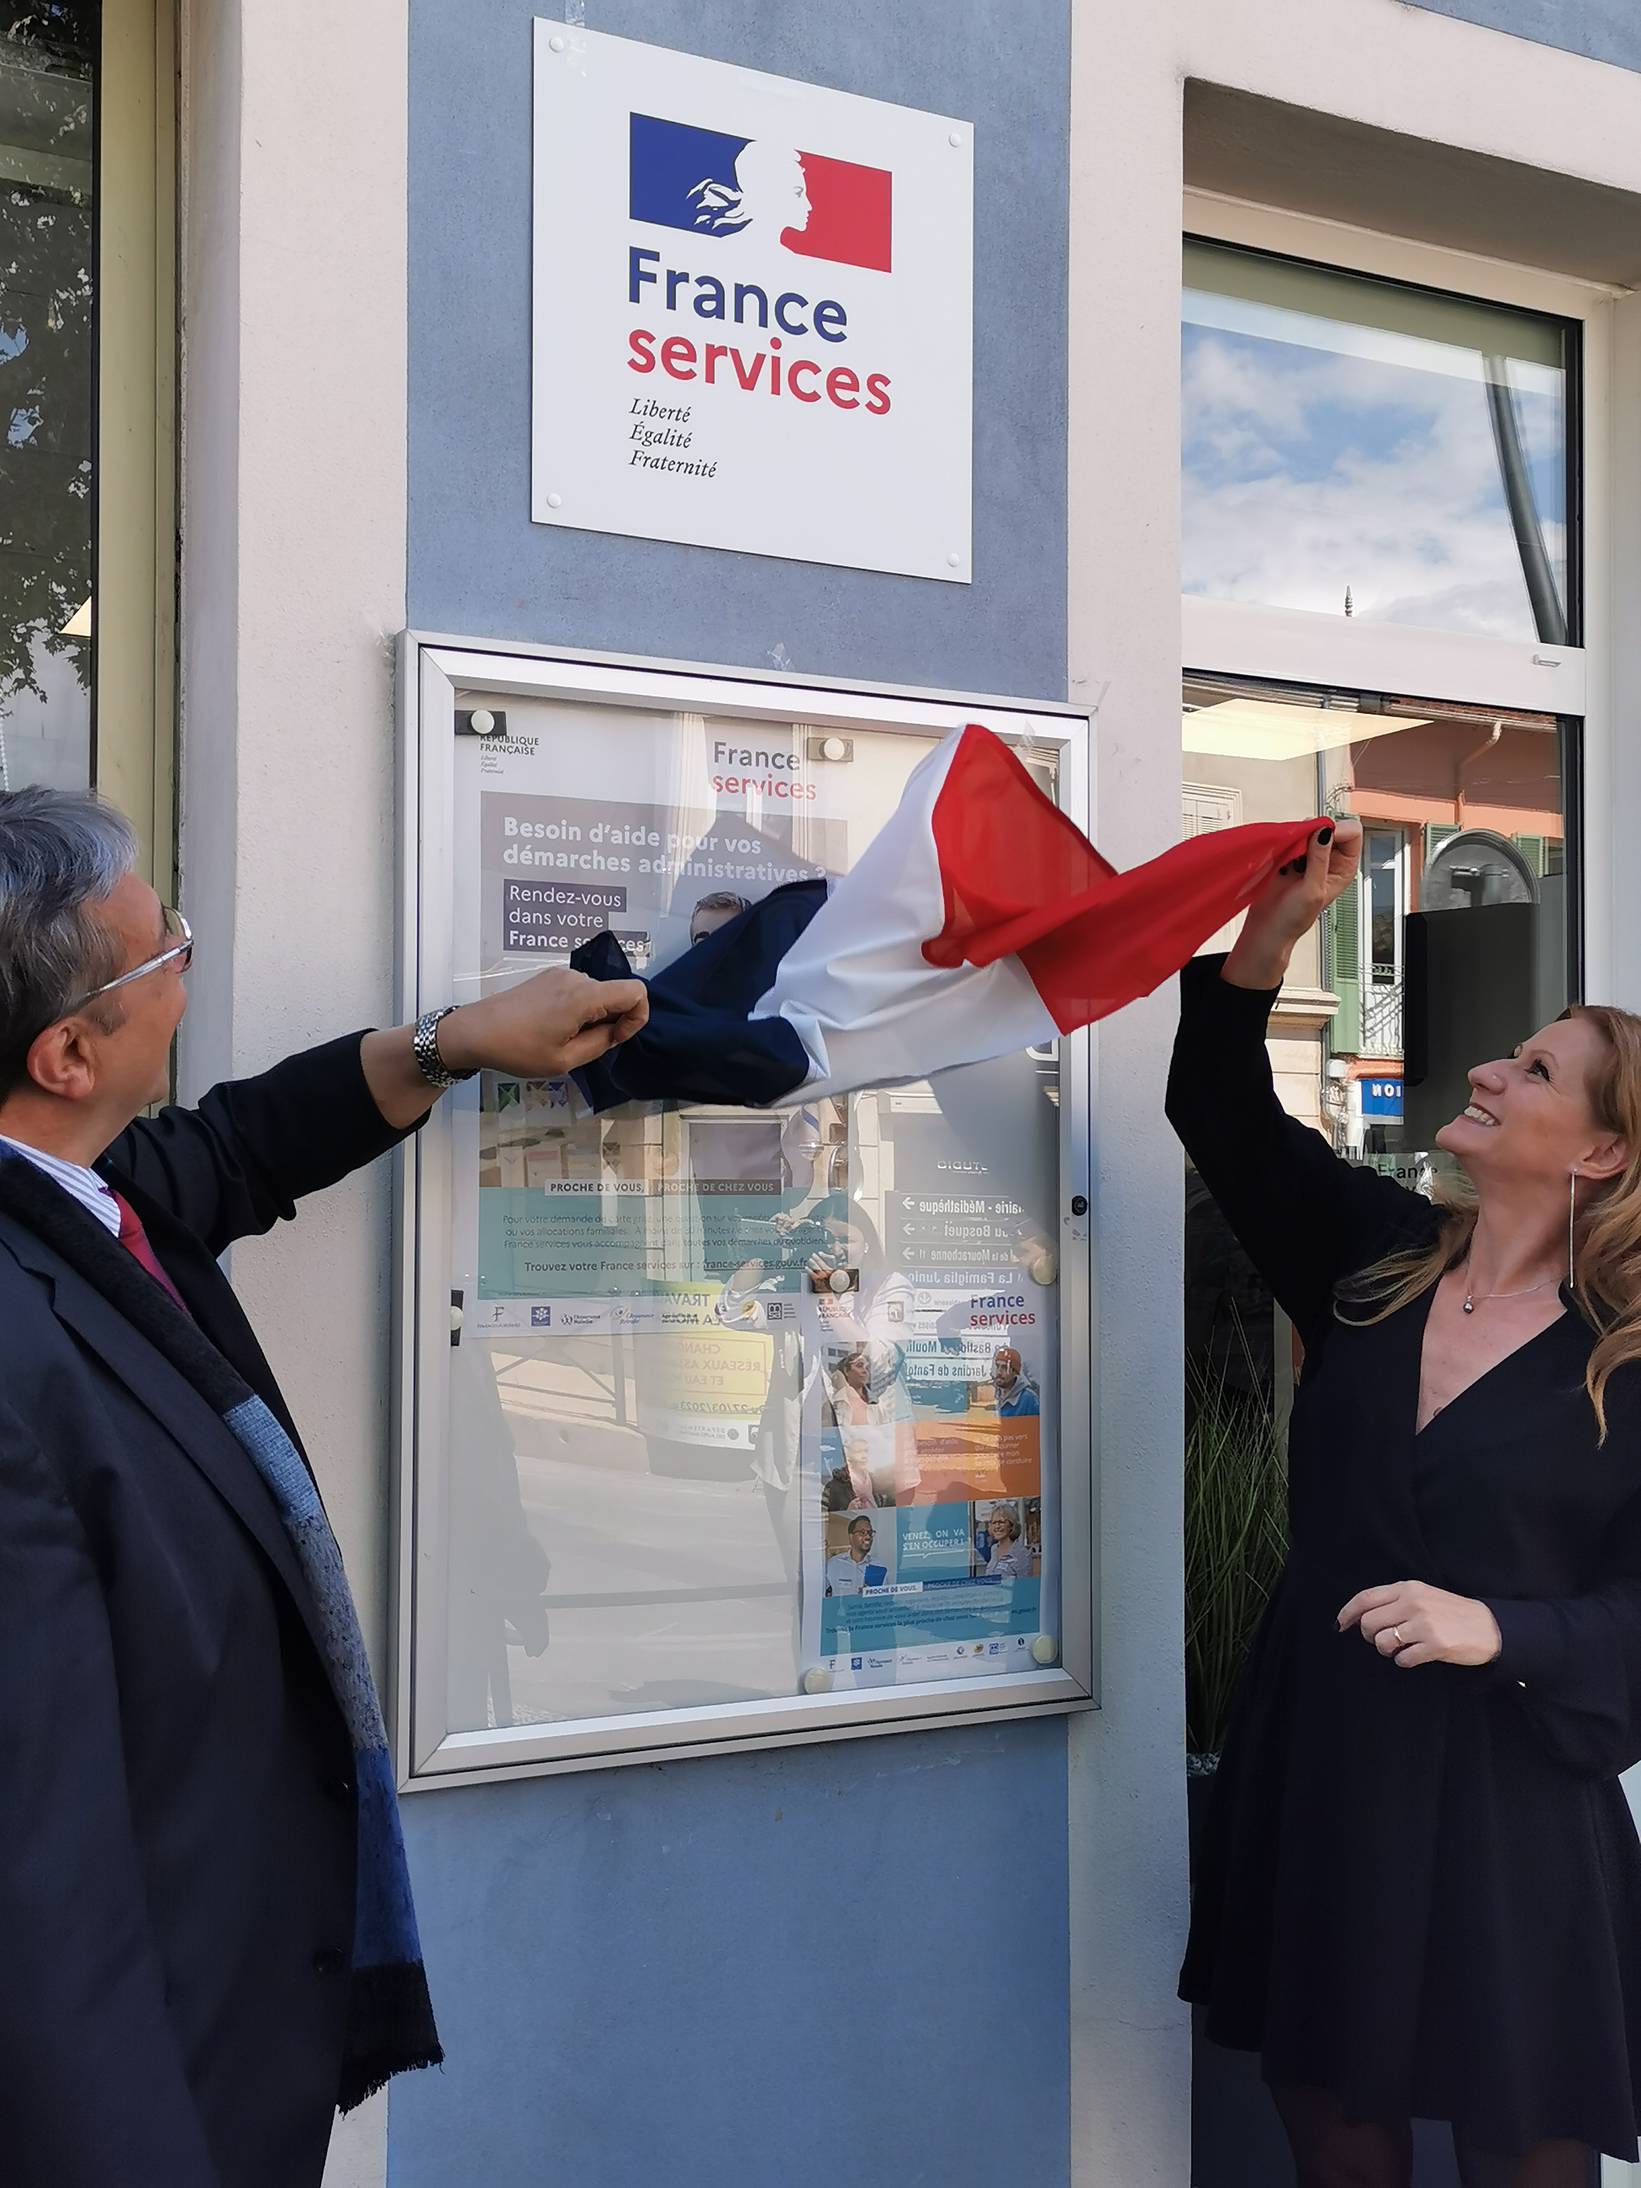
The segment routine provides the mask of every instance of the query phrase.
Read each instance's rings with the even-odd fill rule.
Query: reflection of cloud
[[[1527,639],[1535,635],[1481,381],[1388,367],[1380,363],[1187,326],[1183,361],[1185,590],[1190,593],[1338,614],[1348,584],[1358,615],[1383,621]],[[1551,395],[1516,393],[1523,441],[1541,510],[1561,507],[1562,405]],[[1543,525],[1552,561],[1560,571],[1565,549],[1564,525]]]

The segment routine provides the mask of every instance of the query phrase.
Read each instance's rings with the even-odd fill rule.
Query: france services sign
[[[544,523],[960,582],[971,579],[972,129],[966,123],[565,25],[538,20],[535,35],[532,517]]]

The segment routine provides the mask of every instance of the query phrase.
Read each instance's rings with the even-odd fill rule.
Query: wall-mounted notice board
[[[399,1441],[395,1732],[406,1786],[1085,1706],[1095,1698],[1089,1038],[1081,1036],[928,1080],[762,1110],[635,1104],[594,1115],[573,1085],[485,1073],[447,1096],[403,1156],[398,1289]],[[980,720],[1011,742],[1044,788],[1087,824],[1089,718],[1066,710],[537,653],[409,634],[402,645],[405,1016],[532,977],[607,928],[639,972],[655,971],[715,921],[794,876],[844,874],[895,805],[910,770],[950,730]]]

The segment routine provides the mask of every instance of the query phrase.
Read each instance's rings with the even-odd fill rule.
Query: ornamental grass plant
[[[1247,1369],[1246,1388],[1231,1386],[1218,1368],[1188,1359],[1186,1366],[1185,1510],[1184,1529],[1186,1632],[1185,1642],[1188,1768],[1199,1774],[1213,1770],[1222,1749],[1236,1679],[1283,1564],[1287,1537],[1285,1453],[1240,1321],[1236,1333]]]

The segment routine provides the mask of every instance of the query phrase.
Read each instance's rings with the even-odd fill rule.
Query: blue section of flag
[[[732,232],[744,223],[736,218],[723,219],[703,197],[702,185],[716,185],[733,200],[737,188],[736,161],[751,140],[635,112],[630,115],[630,216],[637,220],[705,235]]]
[[[791,1023],[781,1018],[753,1019],[748,1015],[774,985],[781,961],[827,899],[824,880],[802,880],[781,886],[691,947],[648,980],[650,1019],[639,1034],[572,1076],[596,1112],[626,1101],[663,1099],[751,1106],[771,1106],[789,1097],[810,1075],[811,1061]],[[574,968],[598,979],[632,977],[631,965],[615,935],[605,931],[577,949],[569,960]]]

